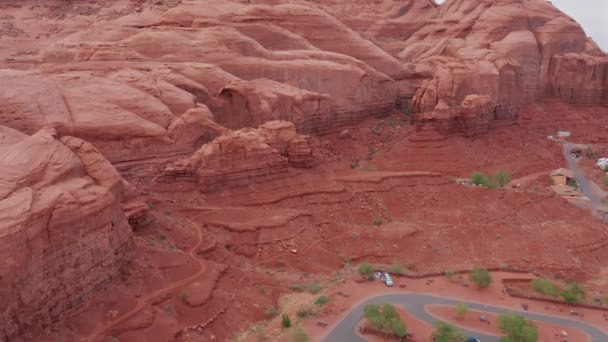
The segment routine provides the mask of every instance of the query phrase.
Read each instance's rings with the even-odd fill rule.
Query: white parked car
[[[394,283],[391,277],[388,272],[384,272],[383,275],[383,279],[386,285],[390,287],[394,285]]]

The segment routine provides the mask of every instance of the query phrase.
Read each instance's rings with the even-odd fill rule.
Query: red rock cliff
[[[29,136],[4,126],[0,126],[0,323],[0,335],[11,342],[20,339],[30,340],[43,330],[48,328],[68,311],[77,307],[110,283],[123,263],[131,241],[131,232],[120,204],[123,180],[116,171],[91,145],[77,138],[67,137],[56,139],[53,130],[43,130]]]

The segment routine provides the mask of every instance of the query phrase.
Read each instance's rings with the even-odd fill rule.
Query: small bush
[[[309,338],[307,334],[299,327],[295,327],[291,332],[289,335],[288,340],[290,342],[308,342]]]
[[[290,328],[291,326],[291,320],[287,314],[283,314],[282,317],[281,323],[281,327],[284,329]]]
[[[608,173],[608,165],[606,165],[601,169],[606,173]]]
[[[264,310],[264,314],[267,319],[270,319],[276,317],[278,313],[277,309],[274,306],[270,305],[266,305]]]
[[[506,185],[511,181],[511,175],[508,173],[504,171],[500,171],[494,176],[495,181],[500,188],[502,188]]]
[[[567,181],[567,185],[573,188],[574,189],[578,189],[578,184],[576,180],[574,179],[570,179]]]
[[[492,280],[492,279],[491,275],[487,269],[479,267],[474,267],[471,272],[468,278],[480,288],[486,288],[491,284]]]
[[[309,305],[304,305],[300,307],[297,312],[297,317],[302,318],[306,318],[311,317],[315,315],[315,311],[313,307]]]
[[[569,282],[566,286],[564,290],[559,294],[564,300],[567,304],[575,304],[580,302],[585,296],[586,292],[584,288],[580,285],[574,282]]]
[[[351,162],[351,166],[350,164],[351,169],[355,169],[359,168],[359,161],[355,161]]]
[[[480,172],[474,172],[471,177],[471,180],[474,185],[481,186],[486,186],[489,184],[489,180],[488,176]]]
[[[462,332],[455,327],[447,323],[439,321],[434,322],[435,330],[432,335],[432,340],[439,342],[462,342],[466,341],[466,338]]]
[[[554,297],[558,297],[559,293],[555,286],[550,280],[546,279],[534,279],[531,284],[533,289],[537,292],[542,294],[547,295]]]
[[[307,288],[308,285],[306,284],[294,284],[290,286],[290,289],[297,292],[304,292]]]
[[[455,307],[456,313],[457,314],[459,318],[464,318],[468,310],[468,308],[466,304],[462,303],[458,303]]]
[[[390,272],[398,275],[402,275],[405,274],[405,271],[402,265],[398,263],[393,263],[393,264],[390,269]]]
[[[370,150],[370,154],[373,155],[374,155],[378,152],[375,148],[371,148]]]
[[[322,289],[320,285],[316,283],[312,283],[314,284],[309,284],[308,288],[308,292],[312,294],[318,294]]]
[[[449,279],[450,279],[454,276],[454,272],[449,270],[444,270],[446,271],[443,271],[444,276]]]
[[[406,265],[407,269],[409,270],[413,270],[415,267],[415,263],[413,261],[409,261]]]
[[[180,298],[184,301],[186,301],[189,297],[188,293],[184,292],[183,291],[180,295]]]
[[[605,176],[603,179],[603,184],[606,186],[608,186],[608,176]]]
[[[370,264],[364,262],[360,264],[358,268],[358,273],[365,278],[367,278],[371,275],[372,275],[374,271],[374,267]]]
[[[326,296],[321,296],[317,298],[314,303],[318,305],[324,305],[329,302],[329,298]]]
[[[585,155],[588,159],[595,160],[597,159],[597,152],[594,151],[593,148],[589,147],[585,150]]]
[[[384,220],[381,218],[379,218],[375,220],[374,219],[373,224],[374,226],[378,227],[384,224]]]

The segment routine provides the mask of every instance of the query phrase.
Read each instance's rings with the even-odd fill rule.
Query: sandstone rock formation
[[[159,180],[164,183],[173,183],[178,182],[185,183],[192,187],[196,182],[196,188],[203,192],[210,192],[235,187],[246,186],[275,179],[284,176],[288,170],[288,164],[294,167],[308,168],[313,165],[313,151],[309,136],[297,134],[294,123],[285,121],[271,121],[262,125],[257,129],[247,128],[227,133],[204,145],[190,157],[181,160],[165,168]]]
[[[423,81],[413,100],[413,109],[418,112],[433,112],[437,106],[458,107],[468,95],[486,95],[491,97],[491,110],[494,119],[508,119],[516,116],[521,105],[544,96],[558,95],[572,101],[594,104],[602,103],[605,90],[605,72],[601,66],[607,59],[599,48],[588,41],[585,34],[578,24],[564,15],[548,2],[544,1],[448,1],[438,8],[437,17],[415,33],[406,42],[405,47],[398,56],[405,61],[411,61],[415,73]],[[572,66],[578,60],[585,60],[588,67],[579,67],[577,81],[572,81],[573,77],[568,78],[576,68]],[[575,94],[569,90],[584,79],[591,80],[588,85]]]
[[[165,178],[171,179],[175,175],[186,174],[196,178],[200,190],[204,192],[215,191],[224,188],[246,186],[256,182],[272,180],[287,172],[287,159],[281,156],[277,150],[270,147],[259,133],[252,129],[243,129],[219,137],[202,147],[191,157],[179,162],[174,166],[170,166],[164,171]],[[182,177],[176,177],[178,181]]]
[[[546,97],[559,97],[578,104],[608,104],[608,57],[587,37],[580,26],[545,0],[447,0],[440,6],[432,0],[210,0],[158,0],[59,1],[9,0],[0,2],[0,254],[0,333],[7,337],[32,336],[103,287],[116,275],[131,240],[126,218],[135,225],[144,221],[147,207],[136,195],[123,197],[123,180],[110,164],[156,159],[164,166],[167,159],[185,158],[165,168],[155,181],[171,185],[178,183],[209,192],[288,176],[289,167],[310,167],[315,163],[310,136],[297,134],[325,133],[370,116],[383,116],[397,108],[414,111],[418,133],[409,140],[423,151],[444,149],[445,134],[454,133],[470,136],[486,132],[493,124],[515,119],[522,104]],[[423,165],[412,159],[408,167]]]
[[[580,103],[606,103],[606,59],[604,53],[588,38],[580,26],[545,0],[449,0],[440,6],[431,0],[332,1],[302,0],[257,1],[253,2],[209,0],[204,8],[194,1],[146,1],[130,2],[115,0],[101,4],[91,1],[80,4],[55,3],[27,8],[11,2],[4,3],[1,22],[11,27],[8,33],[14,41],[0,41],[0,68],[29,70],[2,70],[0,76],[5,87],[0,90],[0,123],[30,133],[44,126],[53,124],[61,134],[71,134],[91,141],[113,161],[130,158],[119,153],[126,148],[139,148],[143,155],[193,150],[214,137],[206,134],[196,137],[198,124],[179,119],[192,108],[208,108],[218,124],[234,129],[257,126],[269,120],[289,120],[302,132],[324,132],[367,116],[387,114],[396,106],[410,106],[416,112],[431,112],[441,102],[456,109],[468,95],[490,96],[493,119],[514,119],[522,104],[544,96],[558,96]],[[174,128],[188,122],[190,131],[176,144]],[[44,25],[30,18],[45,18]]]
[[[0,335],[9,340],[20,338],[31,339],[70,310],[85,302],[93,295],[108,285],[117,274],[131,243],[131,232],[120,204],[122,193],[122,178],[94,147],[80,139],[66,136],[58,140],[53,129],[44,129],[29,136],[7,127],[0,126],[0,321]]]

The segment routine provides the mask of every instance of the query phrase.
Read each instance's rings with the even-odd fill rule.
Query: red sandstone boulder
[[[196,184],[198,189],[204,192],[216,191],[225,188],[238,187],[271,180],[284,176],[288,171],[288,164],[294,167],[305,168],[313,167],[314,157],[311,141],[309,136],[297,134],[294,123],[284,121],[271,121],[261,125],[258,129],[248,128],[226,133],[204,145],[190,157],[181,160],[165,168],[159,179],[163,183],[186,183],[190,188]]]

